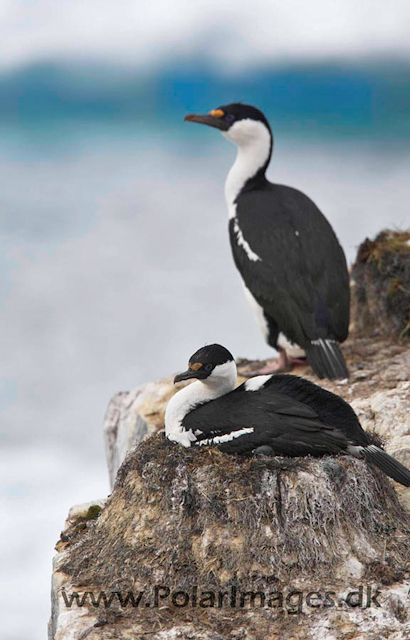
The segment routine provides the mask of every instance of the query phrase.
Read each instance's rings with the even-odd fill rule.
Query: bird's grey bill
[[[190,114],[184,117],[184,121],[190,122],[194,122],[207,125],[212,127],[217,128],[223,131],[227,131],[229,129],[229,125],[224,119],[220,117],[216,117],[209,114],[205,115]]]
[[[199,371],[196,371],[192,369],[188,369],[188,370],[182,373],[178,374],[174,377],[174,384],[178,382],[195,378],[198,378],[203,377]]]

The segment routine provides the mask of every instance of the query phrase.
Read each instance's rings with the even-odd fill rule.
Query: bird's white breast
[[[256,174],[266,163],[269,157],[271,146],[271,135],[264,123],[249,119],[243,119],[233,124],[228,131],[223,133],[225,137],[235,143],[238,149],[235,162],[229,172],[225,184],[225,196],[229,218],[234,220],[233,229],[238,246],[242,247],[250,261],[261,261],[260,257],[252,248],[244,236],[236,216],[237,205],[236,200],[246,182]]]
[[[199,401],[201,388],[199,382],[195,382],[175,394],[168,403],[165,413],[165,430],[166,436],[169,440],[181,444],[185,447],[190,447],[192,442],[196,440],[196,436],[192,432],[192,430],[187,431],[182,426],[182,421],[187,413],[193,409]]]
[[[236,199],[246,182],[256,174],[266,163],[269,157],[271,148],[271,135],[267,127],[261,122],[250,119],[243,119],[233,124],[227,132],[223,132],[224,137],[236,144],[238,149],[236,159],[228,174],[225,185],[225,197],[228,209],[229,217],[232,218],[236,215],[236,207],[235,203]]]
[[[235,385],[237,372],[235,361],[230,361],[216,366],[209,377],[201,381],[197,380],[175,394],[168,403],[165,414],[165,432],[168,439],[189,448],[196,439],[196,435],[190,430],[184,429],[182,422],[186,415],[197,406],[215,399],[232,391]]]

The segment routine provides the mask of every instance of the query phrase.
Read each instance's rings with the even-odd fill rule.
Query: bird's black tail
[[[368,462],[376,466],[395,481],[407,487],[410,487],[410,470],[408,469],[398,461],[380,448],[374,445],[370,445],[362,449]]]
[[[338,379],[345,379],[349,377],[349,373],[343,356],[337,341],[332,339],[319,339],[311,341],[309,345],[305,347],[308,362],[316,374],[319,378]]]

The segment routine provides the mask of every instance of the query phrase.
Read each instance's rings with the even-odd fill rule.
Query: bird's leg
[[[288,361],[291,365],[296,366],[305,366],[307,365],[307,361],[306,356],[296,357],[287,356]]]
[[[279,354],[279,358],[276,360],[267,361],[267,364],[263,367],[259,369],[251,371],[245,372],[240,373],[245,377],[252,377],[260,375],[264,375],[274,373],[278,373],[287,372],[291,371],[292,367],[292,362],[288,357],[284,348],[278,348]]]

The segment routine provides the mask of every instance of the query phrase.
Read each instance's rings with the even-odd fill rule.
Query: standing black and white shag
[[[219,107],[206,115],[188,115],[184,120],[205,124],[219,129],[225,137],[236,144],[238,149],[236,160],[228,175],[225,186],[225,195],[229,213],[229,231],[234,260],[244,282],[246,294],[254,309],[268,344],[277,349],[280,355],[278,366],[265,368],[257,373],[267,373],[276,369],[288,370],[290,362],[285,350],[302,349],[318,378],[343,379],[349,375],[339,344],[347,338],[349,321],[349,280],[345,256],[332,228],[316,206],[305,194],[291,187],[270,183],[265,176],[272,155],[273,139],[269,124],[263,113],[254,107],[238,103]]]
[[[198,445],[216,445],[224,453],[276,455],[293,457],[310,455],[314,456],[333,455],[344,453],[363,458],[403,485],[410,486],[410,471],[400,463],[372,442],[370,436],[363,430],[353,409],[341,398],[304,379],[291,375],[275,374],[254,377],[235,389],[236,377],[236,366],[232,354],[220,344],[204,346],[191,356],[187,371],[175,377],[174,382],[196,379],[196,381],[175,394],[168,403],[165,415],[165,427],[167,439],[187,447]]]

